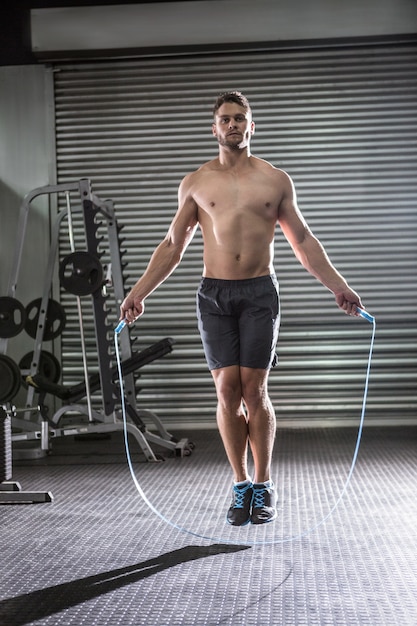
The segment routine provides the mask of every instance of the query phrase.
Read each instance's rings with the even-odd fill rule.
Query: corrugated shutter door
[[[115,200],[118,222],[125,225],[124,234],[129,288],[144,269],[153,250],[165,234],[176,209],[177,187],[184,175],[218,154],[211,132],[211,105],[220,90],[240,89],[249,97],[257,124],[251,151],[292,175],[303,214],[333,260],[377,320],[377,334],[367,412],[369,423],[415,421],[417,402],[416,392],[417,194],[417,48],[416,44],[385,45],[231,52],[205,55],[61,64],[55,65],[55,97],[58,183],[89,177],[98,196]],[[281,233],[277,232],[275,266],[281,286],[282,319],[278,367],[271,372],[270,391],[281,423],[311,424],[355,422],[359,418],[371,328],[364,320],[348,318],[338,311],[330,294],[298,264]],[[198,232],[177,271],[147,300],[146,312],[132,332],[141,348],[167,335],[177,340],[173,353],[141,370],[139,404],[155,411],[167,425],[213,425],[216,403],[213,384],[203,356],[195,318],[195,293],[202,271],[202,239]],[[75,308],[63,337],[63,368],[67,381],[82,379],[82,366],[77,364],[73,345],[78,329]],[[75,304],[64,291],[61,297],[69,312]]]

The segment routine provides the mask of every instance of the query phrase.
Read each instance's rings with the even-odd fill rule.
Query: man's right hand
[[[130,293],[125,298],[120,307],[120,320],[125,320],[129,324],[133,323],[137,319],[144,313],[145,308],[144,301]]]

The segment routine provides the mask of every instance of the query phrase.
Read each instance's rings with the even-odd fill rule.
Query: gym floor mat
[[[277,430],[273,474],[279,493],[278,520],[265,526],[230,527],[224,522],[231,495],[231,475],[217,430],[186,432],[196,447],[191,457],[168,457],[161,463],[146,463],[134,441],[130,445],[137,478],[150,500],[166,517],[193,531],[229,541],[203,540],[172,528],[151,512],[137,492],[127,467],[121,432],[106,439],[56,440],[52,455],[38,460],[14,461],[13,478],[27,489],[52,491],[52,503],[1,505],[1,550],[0,623],[4,625],[81,626],[413,626],[417,625],[417,536],[416,459],[417,427],[381,428],[365,427],[355,470],[345,496],[329,520],[308,535],[291,540],[325,516],[337,500],[348,474],[356,439],[355,428],[295,429]],[[282,543],[245,546],[239,542],[254,540],[291,539]]]

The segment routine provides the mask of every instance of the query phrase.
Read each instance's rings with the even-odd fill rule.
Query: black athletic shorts
[[[276,351],[280,319],[279,288],[277,277],[273,274],[250,279],[238,280],[229,280],[202,278],[197,293],[197,307],[198,325],[208,365],[210,370],[236,365],[252,368],[269,369],[277,363]]]

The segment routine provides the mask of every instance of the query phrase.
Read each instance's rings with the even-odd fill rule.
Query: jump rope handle
[[[375,319],[374,317],[365,310],[358,307],[357,306],[357,311],[361,317],[362,316],[365,319],[371,323],[373,323]]]
[[[127,324],[126,320],[121,320],[114,330],[114,331],[116,334],[120,334],[120,333]]]

